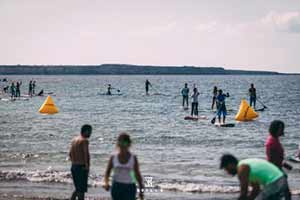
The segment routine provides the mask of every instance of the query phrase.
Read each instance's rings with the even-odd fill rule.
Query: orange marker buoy
[[[54,114],[59,112],[58,108],[56,107],[52,98],[50,97],[52,96],[48,96],[47,98],[41,107],[40,106],[39,112],[45,114]]]
[[[245,99],[243,99],[240,105],[240,108],[236,116],[235,117],[236,120],[239,121],[248,121],[252,120],[257,117],[258,117],[258,115],[254,110],[251,106],[250,108],[250,106]]]

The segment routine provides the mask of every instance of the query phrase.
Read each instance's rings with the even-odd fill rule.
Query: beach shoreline
[[[37,182],[35,183],[27,181],[0,181],[0,200],[64,200],[68,200],[73,190],[73,186],[71,184],[53,183],[49,183]],[[183,192],[169,191],[165,191],[160,194],[156,193],[150,194],[151,193],[145,194],[145,200],[227,200],[236,199],[238,194],[216,193],[193,193]],[[105,191],[100,187],[90,187],[85,199],[88,200],[111,200],[110,193]],[[294,200],[300,199],[300,194],[292,196]]]

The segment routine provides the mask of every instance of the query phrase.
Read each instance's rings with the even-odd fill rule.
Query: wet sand
[[[55,183],[48,183],[38,182],[34,183],[26,181],[0,181],[0,200],[68,200],[73,190],[73,185],[69,184]],[[161,193],[145,193],[145,200],[229,200],[236,199],[238,195],[237,193],[232,194],[220,193],[188,193],[172,191],[164,191]],[[85,200],[111,200],[110,193],[105,191],[100,187],[89,187]],[[300,200],[300,195],[298,193],[293,195],[293,200]]]

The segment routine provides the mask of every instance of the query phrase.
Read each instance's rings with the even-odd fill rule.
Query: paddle
[[[211,123],[211,124],[215,124],[216,119],[217,115],[217,114],[212,118]]]
[[[267,108],[267,106],[266,106],[257,98],[256,100],[260,103],[261,103],[264,108]]]

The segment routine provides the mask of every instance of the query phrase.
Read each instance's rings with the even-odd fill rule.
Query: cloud
[[[131,36],[140,37],[140,36],[145,37],[160,37],[161,35],[168,34],[173,31],[177,28],[180,28],[176,25],[178,25],[175,21],[171,21],[173,22],[162,23],[158,25],[152,25],[143,27],[139,29],[129,31],[129,33]]]
[[[283,13],[271,12],[262,19],[262,24],[271,26],[277,30],[280,31],[292,33],[300,33],[300,12],[289,12]]]

